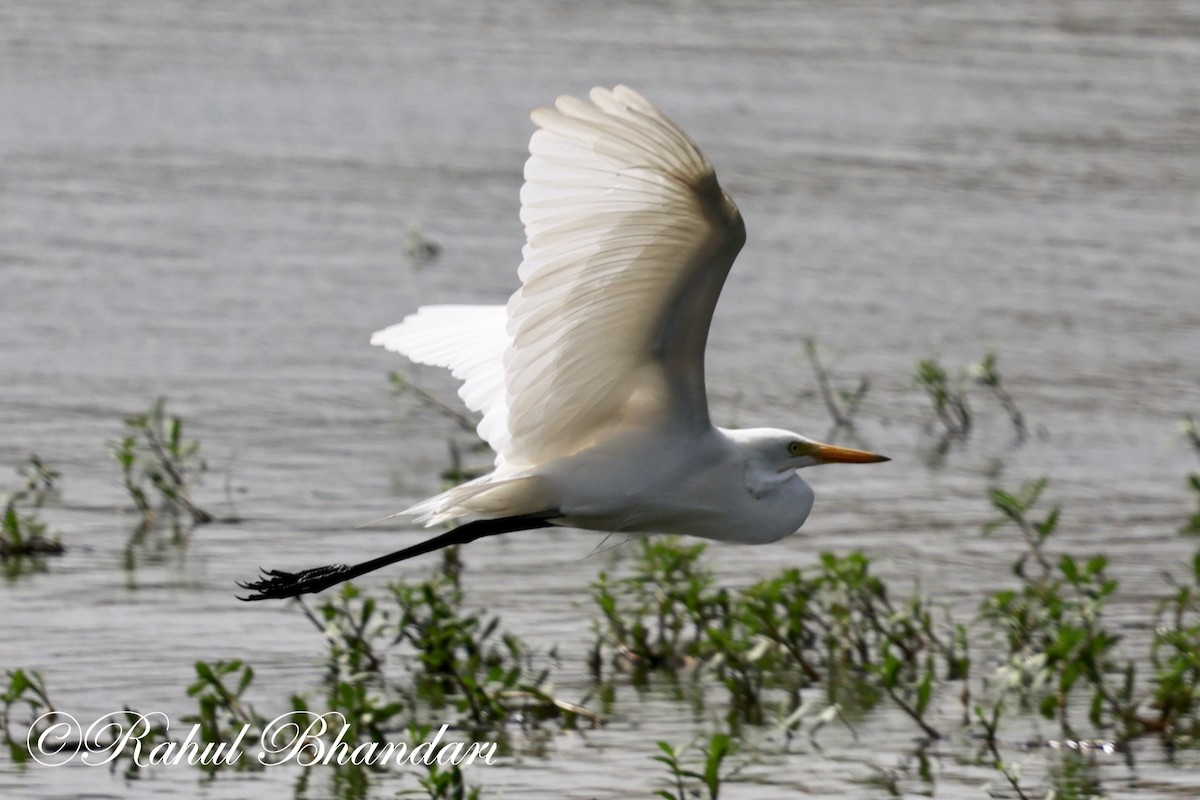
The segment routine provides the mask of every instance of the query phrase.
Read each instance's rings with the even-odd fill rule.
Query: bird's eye
[[[798,441],[793,441],[788,444],[788,451],[789,455],[794,456],[802,455],[802,443]]]

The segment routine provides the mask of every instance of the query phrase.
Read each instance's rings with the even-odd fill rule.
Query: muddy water
[[[1064,511],[1062,546],[1109,553],[1124,584],[1113,615],[1134,642],[1145,640],[1163,577],[1193,550],[1171,534],[1190,507],[1181,480],[1195,462],[1175,434],[1182,414],[1200,412],[1200,15],[1192,3],[571,3],[347,3],[15,2],[0,8],[0,464],[16,466],[34,451],[63,471],[63,500],[44,514],[71,549],[46,570],[0,587],[0,666],[42,669],[58,706],[86,719],[128,705],[183,715],[193,661],[243,657],[258,669],[252,699],[267,713],[318,679],[319,638],[294,610],[234,602],[232,584],[262,564],[295,567],[375,556],[419,535],[399,526],[352,530],[434,490],[455,428],[425,407],[392,397],[384,375],[400,363],[365,344],[370,333],[426,302],[500,302],[514,287],[521,237],[516,204],[531,107],[599,83],[629,82],[663,107],[701,143],[746,217],[751,237],[717,310],[708,357],[713,415],[724,424],[777,424],[820,435],[828,425],[800,344],[813,335],[840,382],[872,381],[858,424],[863,442],[895,458],[888,466],[813,471],[819,503],[803,535],[767,548],[712,547],[712,563],[724,583],[741,585],[827,550],[866,549],[899,586],[918,585],[965,615],[1008,578],[1012,541],[979,538],[986,488],[1046,474]],[[587,691],[588,582],[624,557],[621,548],[596,554],[597,535],[553,532],[475,543],[466,554],[469,594],[538,648],[559,647],[556,687],[569,700]],[[707,721],[665,695],[621,692],[604,731],[553,736],[547,747],[468,776],[513,798],[646,797],[666,773],[651,760],[654,739],[687,742]],[[160,539],[137,544],[107,443],[158,394],[188,420],[212,467],[200,499],[243,523],[206,526],[181,547]],[[901,769],[903,791],[922,791],[909,755],[917,732],[886,709],[847,731],[823,733],[821,751],[761,732],[756,763],[722,797],[877,796],[876,768]],[[911,365],[923,355],[963,364],[992,350],[1035,435],[1015,449],[1002,410],[981,397],[972,443],[932,467]],[[18,769],[0,760],[4,797],[159,796],[163,791],[212,797],[288,796],[297,774],[283,769],[198,787],[195,772],[165,768],[132,785],[93,769]],[[1168,765],[1153,745],[1141,745],[1136,769],[1102,761],[1104,786],[1125,798],[1191,797],[1200,787],[1196,764]],[[983,797],[993,774],[958,757],[971,749],[948,745],[934,752],[937,797]],[[416,265],[404,253],[412,227],[444,248],[437,261]],[[453,383],[435,371],[413,372],[422,384],[453,401]],[[362,581],[368,588],[430,568],[419,563]],[[1053,764],[1036,752],[1022,757],[1034,777]]]

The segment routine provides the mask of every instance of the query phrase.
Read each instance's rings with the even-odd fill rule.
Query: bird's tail
[[[466,517],[477,518],[491,518],[542,512],[546,507],[539,490],[540,480],[535,476],[498,477],[494,472],[459,485],[420,502],[402,511],[399,515],[410,516],[427,527],[457,521]]]

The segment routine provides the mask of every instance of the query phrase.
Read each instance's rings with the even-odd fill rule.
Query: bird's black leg
[[[292,573],[275,570],[261,570],[260,580],[247,583],[239,582],[239,586],[252,592],[249,596],[238,598],[245,601],[286,598],[309,593],[315,593],[389,565],[452,545],[466,544],[482,537],[551,526],[553,519],[562,515],[558,510],[552,510],[540,513],[474,521],[415,545],[378,558],[353,565],[337,564],[314,568]]]

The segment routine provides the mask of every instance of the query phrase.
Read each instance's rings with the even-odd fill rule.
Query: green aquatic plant
[[[431,800],[479,800],[483,790],[477,786],[471,786],[466,783],[463,771],[459,765],[451,763],[448,767],[441,766],[434,760],[426,766],[427,773],[419,779],[421,791],[407,790],[400,793],[398,797],[413,797],[420,796],[427,797]],[[425,727],[414,731],[412,737],[414,741],[428,741],[429,729]]]
[[[210,662],[198,661],[194,664],[196,679],[187,689],[187,695],[195,699],[198,706],[197,713],[181,718],[184,722],[198,726],[200,744],[214,749],[241,740],[254,741],[259,739],[267,723],[266,719],[244,700],[243,696],[254,680],[254,669],[239,659]],[[262,765],[258,758],[240,758],[232,762],[236,770],[259,769]],[[211,773],[228,764],[227,760],[207,759],[197,765]]]
[[[657,789],[655,796],[669,800],[690,800],[703,797],[709,800],[718,800],[721,784],[729,776],[722,773],[722,767],[727,756],[731,753],[733,741],[728,733],[713,733],[701,746],[701,760],[700,771],[687,767],[682,757],[694,746],[694,742],[680,749],[661,739],[656,744],[662,754],[653,756],[654,760],[665,765],[670,774],[670,789]],[[699,783],[699,789],[692,788],[694,783]],[[705,794],[700,794],[701,788]]]
[[[937,674],[944,674],[949,681],[964,681],[970,673],[963,628],[940,631],[929,600],[916,595],[899,602],[893,601],[887,584],[870,572],[870,560],[859,551],[842,557],[822,552],[818,570],[809,577],[794,569],[751,587],[738,595],[743,636],[769,644],[773,657],[760,660],[772,671],[771,683],[783,683],[791,690],[790,724],[800,721],[800,687],[822,682],[827,702],[833,707],[868,709],[884,695],[914,721],[930,739],[943,736],[927,719]]]
[[[593,676],[601,682],[606,655],[638,685],[654,671],[673,672],[683,666],[697,667],[697,674],[714,677],[727,691],[729,725],[764,724],[772,717],[784,720],[789,730],[818,707],[802,701],[802,690],[820,684],[835,718],[844,707],[866,710],[887,696],[933,738],[942,736],[927,720],[937,674],[962,682],[969,674],[964,628],[939,631],[930,602],[917,596],[895,604],[884,582],[870,573],[870,560],[860,552],[841,557],[823,552],[818,568],[809,575],[794,567],[738,591],[715,588],[710,573],[700,560],[705,544],[685,544],[668,536],[640,542],[632,576],[611,581],[603,571],[593,587],[593,598],[601,612],[592,660]]]
[[[416,701],[441,709],[450,704],[459,711],[461,723],[479,732],[497,730],[515,718],[525,725],[535,727],[545,720],[556,719],[565,727],[573,727],[583,718],[596,725],[601,720],[583,707],[554,698],[548,691],[549,667],[535,668],[533,652],[516,636],[499,628],[500,618],[463,610],[461,590],[445,578],[434,578],[415,584],[397,583],[390,587],[398,609],[394,627],[396,643],[409,646],[419,667],[413,672]]]
[[[200,442],[183,439],[183,423],[180,417],[165,414],[166,398],[158,398],[147,413],[130,416],[123,420],[128,433],[113,445],[113,456],[121,467],[124,487],[143,518],[142,526],[149,527],[163,511],[174,516],[186,511],[195,525],[213,521],[211,514],[195,505],[191,497],[190,485],[207,471],[207,463],[199,456]],[[157,502],[151,501],[151,490],[157,494]]]
[[[0,734],[14,763],[24,764],[34,757],[28,746],[48,733],[53,725],[64,725],[68,735],[84,736],[85,732],[73,727],[71,717],[59,712],[50,698],[42,673],[33,670],[17,669],[6,671],[7,684],[0,693]],[[111,735],[113,731],[129,731],[131,735],[113,739],[64,739],[61,734],[52,735],[50,741],[51,751],[43,752],[64,764],[88,746],[106,759],[114,772],[124,762],[124,778],[134,779],[146,763],[150,752],[160,745],[169,743],[168,730],[162,715],[143,715],[126,706],[121,712],[116,712],[107,718],[108,724],[103,732]],[[13,719],[14,708],[24,706],[29,716],[20,722]],[[14,737],[12,727],[15,721],[20,733]]]
[[[1193,473],[1187,477],[1187,485],[1189,489],[1195,496],[1195,500],[1198,505],[1197,510],[1189,515],[1187,520],[1179,531],[1183,535],[1200,535],[1200,473]]]
[[[997,591],[988,596],[981,607],[981,617],[1003,636],[1009,665],[1002,670],[1002,685],[1010,687],[1025,705],[1034,700],[1042,714],[1050,718],[1058,717],[1068,731],[1066,695],[1080,678],[1094,680],[1111,667],[1111,651],[1115,641],[1100,624],[1105,604],[1117,587],[1117,581],[1106,576],[1107,560],[1099,555],[1082,563],[1066,554],[1055,565],[1045,546],[1058,527],[1061,507],[1055,506],[1039,520],[1031,516],[1048,483],[1046,477],[1025,484],[1015,492],[994,489],[989,492],[990,503],[1002,516],[983,525],[985,537],[1006,526],[1018,528],[1025,546],[1011,568],[1020,581],[1018,588]],[[1032,560],[1038,567],[1032,575],[1027,567]]]
[[[711,572],[700,561],[707,547],[703,542],[685,544],[678,536],[638,538],[632,575],[612,581],[604,570],[592,585],[593,598],[603,617],[595,625],[597,635],[592,666],[594,676],[598,681],[603,674],[605,655],[622,672],[629,672],[637,683],[644,683],[650,673],[657,670],[675,671],[700,657],[706,626],[719,617],[726,602],[714,589]]]
[[[41,508],[50,499],[58,496],[59,488],[60,472],[47,464],[35,453],[30,455],[26,464],[17,468],[18,475],[23,479],[23,485],[18,491],[34,508]]]
[[[1197,505],[1197,510],[1191,514],[1179,531],[1183,535],[1200,535],[1200,470],[1187,475],[1186,485],[1193,494]],[[1200,429],[1191,415],[1186,415],[1181,426],[1182,434],[1198,458],[1200,458]]]
[[[966,395],[966,385],[965,376],[961,375],[956,379],[951,379],[944,367],[934,359],[923,359],[918,361],[914,377],[916,384],[924,390],[929,400],[936,419],[942,425],[944,438],[949,440],[966,438],[970,432],[972,421],[972,416]]]
[[[35,558],[47,555],[60,555],[65,549],[57,537],[48,537],[46,524],[39,519],[37,515],[22,508],[24,496],[19,492],[5,499],[3,514],[0,518],[0,561],[4,562],[6,571],[10,576],[20,573],[24,566],[21,559],[30,557]]]
[[[39,567],[41,556],[62,554],[65,550],[58,537],[48,535],[48,526],[38,517],[38,511],[58,490],[57,484],[60,474],[47,465],[34,453],[26,466],[18,468],[18,473],[23,479],[23,485],[4,499],[3,513],[0,517],[0,559],[9,578],[19,574],[31,564]]]
[[[988,352],[979,363],[967,369],[977,384],[988,388],[1009,416],[1009,420],[1014,429],[1017,442],[1023,442],[1027,434],[1024,416],[1011,395],[1004,386],[1000,375],[996,367],[997,358],[995,352]]]
[[[1043,717],[1058,720],[1065,737],[1078,738],[1070,714],[1072,693],[1077,687],[1091,691],[1088,719],[1095,728],[1115,730],[1119,742],[1127,742],[1144,732],[1134,685],[1135,664],[1121,659],[1117,646],[1121,638],[1104,623],[1104,610],[1120,583],[1107,574],[1108,559],[1101,554],[1081,559],[1065,553],[1053,561],[1046,551],[1046,543],[1058,526],[1061,510],[1056,506],[1039,521],[1029,517],[1048,482],[1044,478],[1025,484],[1015,494],[993,489],[990,502],[1004,515],[984,527],[987,534],[1009,524],[1020,529],[1026,548],[1013,564],[1013,573],[1021,580],[1018,588],[995,592],[982,603],[982,618],[1003,636],[1007,651],[1007,665],[999,672],[1000,682],[1023,705],[1034,705]],[[1040,566],[1035,575],[1028,574],[1027,565],[1031,559]]]
[[[403,730],[408,722],[400,716],[409,704],[402,687],[389,680],[385,672],[387,652],[395,640],[395,620],[391,609],[376,598],[363,595],[355,585],[346,582],[333,597],[322,600],[314,612],[302,600],[298,606],[325,639],[325,687],[323,703],[314,710],[301,695],[294,695],[292,699],[293,712],[323,714],[330,711],[339,715],[347,727],[346,741],[351,748],[363,742],[385,742],[389,734]]]
[[[809,337],[804,340],[804,352],[812,368],[817,381],[820,396],[834,424],[827,435],[827,439],[840,430],[854,431],[854,420],[871,385],[868,376],[860,376],[858,384],[854,390],[834,390],[828,371],[820,359],[815,338]]]
[[[1017,445],[1025,440],[1027,433],[1024,415],[1004,385],[997,366],[997,358],[995,352],[987,352],[979,363],[960,369],[953,375],[934,358],[918,360],[914,374],[914,383],[924,391],[929,400],[933,418],[940,425],[941,433],[936,451],[936,455],[944,454],[953,442],[967,440],[974,426],[975,414],[968,399],[968,390],[972,384],[986,388],[1007,413],[1014,430]]]
[[[1002,695],[997,701],[990,703],[979,703],[974,706],[975,721],[983,743],[977,760],[986,764],[1000,773],[1021,800],[1029,800],[1020,782],[1021,774],[1020,764],[1007,760],[1002,753],[999,732],[1001,719],[1006,707]]]
[[[1157,715],[1142,720],[1148,731],[1156,733],[1171,747],[1200,747],[1200,548],[1192,558],[1190,580],[1177,584],[1174,594],[1160,602],[1150,654],[1150,663],[1154,670],[1153,685],[1148,705]]]
[[[396,370],[388,372],[388,380],[392,385],[396,396],[412,395],[422,404],[435,411],[442,416],[452,421],[465,432],[475,433],[478,425],[478,419],[460,411],[444,402],[431,393],[414,382],[405,374]]]
[[[548,691],[549,667],[534,668],[534,656],[519,638],[501,630],[499,618],[464,610],[462,590],[441,576],[414,583],[395,583],[390,588],[393,605],[362,594],[353,584],[346,584],[333,599],[324,600],[314,612],[302,603],[301,608],[327,639],[327,706],[352,720],[360,720],[364,735],[377,740],[394,727],[402,709],[415,719],[425,708],[441,714],[449,707],[460,715],[451,721],[481,733],[499,730],[514,719],[531,728],[550,718],[569,728],[583,719],[595,724],[601,721],[587,709],[555,698]],[[410,681],[404,682],[388,675],[385,668],[390,651],[401,646]]]
[[[1014,525],[1021,533],[1026,547],[1014,563],[1013,570],[1018,577],[1025,578],[1028,560],[1032,559],[1040,567],[1040,580],[1047,580],[1053,571],[1053,566],[1045,552],[1045,544],[1057,527],[1061,509],[1056,505],[1040,520],[1030,520],[1030,512],[1041,496],[1048,483],[1048,479],[1044,477],[1024,484],[1018,491],[1012,493],[999,489],[990,489],[988,495],[993,508],[1001,512],[1002,516],[986,523],[981,531],[985,537],[1003,526]]]
[[[1108,559],[1103,554],[1081,557],[1070,554],[1051,555],[1048,545],[1061,519],[1059,506],[1039,515],[1034,507],[1048,484],[1045,478],[1027,483],[1013,493],[993,489],[989,498],[1002,517],[985,526],[985,533],[1016,526],[1026,546],[1012,566],[1019,586],[992,592],[982,604],[980,620],[999,636],[1005,650],[1005,662],[985,683],[973,710],[989,764],[999,770],[1020,798],[1030,796],[1020,782],[1020,766],[1002,756],[999,733],[1000,721],[1013,710],[1034,712],[1058,723],[1062,739],[1048,742],[1066,753],[1102,749],[1108,752],[1126,750],[1133,740],[1153,735],[1170,749],[1200,744],[1200,579],[1200,551],[1196,552],[1186,579],[1175,583],[1175,592],[1161,601],[1148,656],[1133,659],[1124,652],[1123,636],[1106,620],[1106,610],[1118,592],[1119,582],[1108,574]],[[1064,760],[1047,776],[1056,797],[1096,783],[1094,772],[1079,772],[1078,765]],[[1084,722],[1076,714],[1081,707],[1086,710]],[[1149,680],[1137,677],[1149,667]]]
[[[56,711],[45,685],[43,673],[24,669],[12,669],[5,672],[7,682],[0,694],[0,733],[14,763],[26,763],[31,757],[27,743],[41,733],[51,722]],[[25,707],[28,717],[23,720],[14,720],[14,715],[19,707]],[[12,728],[15,721],[19,733],[15,736]]]

